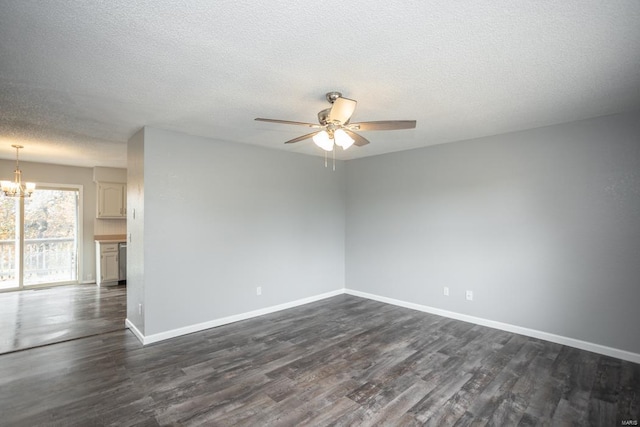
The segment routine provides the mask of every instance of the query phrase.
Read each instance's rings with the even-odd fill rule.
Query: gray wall
[[[352,289],[537,330],[639,353],[640,293],[640,114],[627,114],[469,141],[460,142],[351,161],[347,165],[346,286]],[[464,290],[474,291],[474,302],[464,301]],[[443,286],[450,286],[451,296],[443,296]]]
[[[344,287],[345,186],[344,163],[338,162],[336,172],[324,168],[320,158],[218,141],[151,128],[144,128],[144,262],[145,336],[337,290]],[[262,286],[262,296],[256,296],[256,286]]]
[[[20,161],[20,168],[23,174],[23,181],[52,184],[66,184],[81,185],[83,189],[83,236],[81,253],[82,257],[79,267],[79,280],[89,282],[95,281],[95,264],[94,223],[96,208],[96,189],[93,180],[93,169],[87,168]],[[12,180],[15,167],[15,160],[6,160],[0,159],[0,178]]]

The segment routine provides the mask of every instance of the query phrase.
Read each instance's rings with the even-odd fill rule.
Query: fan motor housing
[[[328,108],[323,110],[318,113],[318,120],[320,124],[324,126],[327,125],[327,118],[331,110],[331,108]]]

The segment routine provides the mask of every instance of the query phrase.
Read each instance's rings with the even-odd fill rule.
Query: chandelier
[[[16,149],[16,168],[14,172],[14,181],[0,181],[1,188],[6,197],[30,197],[36,188],[36,184],[28,182],[23,184],[21,177],[22,172],[19,168],[19,150],[24,147],[20,145],[12,145],[12,147]]]

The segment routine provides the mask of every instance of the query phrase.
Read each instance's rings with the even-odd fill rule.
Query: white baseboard
[[[334,291],[281,304],[252,311],[204,322],[150,335],[144,336],[127,318],[126,325],[134,334],[145,345],[200,331],[244,320],[287,309],[343,294],[345,289],[339,289]]]
[[[504,323],[476,317],[431,307],[368,293],[350,289],[345,289],[344,293],[385,303],[441,316],[518,334],[540,339],[604,355],[613,357],[640,364],[640,354],[588,342],[545,332]]]
[[[144,336],[138,328],[127,318],[126,320],[125,318],[125,327],[128,328],[144,345]]]
[[[140,341],[145,345],[192,333],[236,322],[253,318],[343,294],[347,294],[432,314],[518,334],[548,341],[640,364],[640,354],[550,333],[486,319],[445,310],[350,289],[340,289],[330,292],[252,311],[213,320],[146,336],[133,325],[127,318],[124,323]]]

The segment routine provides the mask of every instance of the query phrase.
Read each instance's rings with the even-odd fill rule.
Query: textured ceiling
[[[416,130],[365,132],[372,144],[337,152],[337,158],[348,159],[524,129],[640,108],[640,2],[636,0],[579,0],[520,2],[509,0],[473,1],[274,1],[146,0],[72,1],[0,0],[0,158],[13,159],[12,143],[26,145],[20,159],[72,165],[125,167],[127,141],[141,126],[148,125],[216,139],[322,156],[323,152],[309,140],[285,146],[284,141],[309,132],[308,128],[255,122],[255,117],[315,122],[318,111],[329,106],[323,94],[334,89],[359,102],[352,121],[417,119]]]

